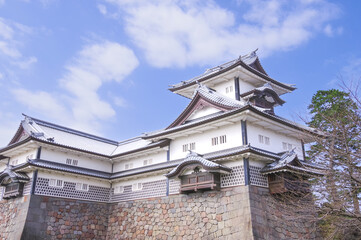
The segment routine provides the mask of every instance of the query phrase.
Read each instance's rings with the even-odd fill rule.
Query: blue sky
[[[23,118],[21,113],[116,140],[122,140],[165,127],[171,123],[190,101],[168,91],[168,86],[203,73],[206,69],[245,54],[257,48],[262,64],[271,77],[279,81],[296,84],[297,90],[282,97],[288,102],[275,113],[290,119],[297,120],[297,115],[306,115],[306,108],[316,90],[338,87],[340,75],[347,81],[358,81],[361,75],[361,40],[360,18],[361,1],[301,0],[290,1],[284,0],[263,1],[259,0],[201,1],[175,1],[167,0],[149,1],[127,0],[85,0],[71,1],[49,0],[0,0],[0,136],[0,146],[8,143]]]

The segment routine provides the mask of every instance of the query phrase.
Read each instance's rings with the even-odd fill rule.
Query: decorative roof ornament
[[[167,174],[165,176],[168,178],[173,178],[178,176],[182,174],[186,169],[190,168],[194,169],[194,167],[199,166],[206,170],[206,171],[213,172],[221,172],[228,173],[232,171],[231,168],[222,165],[203,158],[203,156],[195,152],[189,151],[189,152],[184,160],[172,170]]]

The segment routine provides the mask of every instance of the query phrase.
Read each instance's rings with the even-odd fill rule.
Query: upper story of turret
[[[282,83],[271,78],[263,68],[255,50],[253,52],[218,66],[208,69],[202,74],[194,78],[172,85],[169,90],[180,95],[188,98],[192,98],[198,84],[202,84],[223,95],[236,100],[244,100],[258,107],[269,108],[272,113],[275,106],[281,105],[285,102],[279,97],[284,94],[291,92],[296,89],[293,84]]]

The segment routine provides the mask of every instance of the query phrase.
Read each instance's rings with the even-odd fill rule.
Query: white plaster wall
[[[235,84],[233,79],[230,79],[232,80],[222,82],[217,84],[211,88],[217,91],[219,93],[230,98],[235,99]],[[232,92],[226,93],[226,88],[231,86],[233,87],[233,91]]]
[[[252,146],[276,153],[285,151],[282,146],[282,142],[286,142],[292,144],[294,148],[295,147],[296,147],[295,151],[297,154],[299,159],[303,159],[302,145],[301,140],[294,137],[283,135],[285,134],[277,133],[277,132],[262,128],[263,127],[253,125],[249,122],[247,122],[247,127],[248,141],[251,145]],[[260,134],[266,136],[270,138],[270,145],[263,144],[259,143],[258,135]]]
[[[234,161],[222,162],[221,163],[219,163],[223,165],[231,168],[232,167],[238,166],[242,166],[244,165],[243,158],[240,158]]]
[[[191,114],[191,115],[187,120],[197,119],[198,118],[212,114],[220,111],[219,109],[212,107],[205,107],[205,108],[197,110]]]
[[[38,173],[38,177],[50,179],[57,179],[69,182],[78,183],[86,183],[90,185],[102,187],[110,188],[110,184],[109,182],[96,179],[87,178],[83,176],[75,177],[77,176],[61,174],[59,173],[39,171]]]
[[[239,79],[239,82],[240,94],[247,92],[254,89],[256,87],[248,82],[246,82],[241,79]]]
[[[167,161],[167,151],[164,151],[156,153],[152,154],[148,154],[147,156],[141,156],[141,157],[129,160],[126,160],[119,162],[114,163],[113,172],[117,172],[125,170],[125,164],[133,163],[133,169],[136,168],[143,167],[144,160],[147,160],[152,159],[152,163],[151,165]]]
[[[17,164],[20,164],[26,162],[28,156],[32,158],[31,159],[35,159],[36,157],[37,152],[37,148],[32,149],[34,150],[30,150],[26,152],[22,153],[18,155],[16,155],[10,158],[10,165],[12,165],[12,163],[14,160],[18,162]],[[31,156],[32,154],[32,157]]]
[[[59,163],[66,164],[66,159],[69,158],[78,160],[78,165],[76,166],[91,169],[108,172],[111,172],[112,166],[110,160],[101,160],[94,158],[89,157],[78,154],[67,153],[46,148],[42,148],[41,155],[41,159],[49,161],[57,162]]]
[[[131,185],[137,183],[141,183],[152,182],[161,180],[165,180],[168,179],[164,176],[162,175],[158,175],[156,176],[149,176],[135,179],[125,180],[119,180],[118,182],[114,182],[113,184],[113,188],[117,187],[118,186],[126,186]]]
[[[182,149],[183,144],[195,142],[196,144],[196,149],[192,151],[202,154],[230,148],[240,146],[242,145],[242,139],[241,122],[236,124],[232,124],[218,128],[218,129],[209,130],[206,132],[194,134],[186,137],[180,137],[175,139],[171,141],[170,146],[170,159],[173,160],[184,158],[189,152],[183,152],[183,147]],[[227,142],[224,144],[219,144],[212,147],[212,138],[221,136],[222,135],[227,135]]]
[[[254,160],[255,159],[250,159],[249,161],[249,165],[250,165],[263,168],[266,164],[267,166],[267,163],[265,162]]]

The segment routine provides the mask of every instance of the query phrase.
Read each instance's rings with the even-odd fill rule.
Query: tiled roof
[[[242,100],[238,101],[218,93],[218,92],[215,91],[202,84],[199,84],[199,85],[195,91],[194,94],[198,93],[210,101],[227,107],[238,108],[242,107],[246,105],[246,102]]]
[[[297,155],[293,148],[293,150],[285,152],[279,159],[272,163],[264,167],[260,172],[264,174],[267,174],[282,171],[286,169],[289,169],[294,170],[298,172],[317,175],[324,175],[323,171],[319,169],[315,169],[310,163],[306,164],[309,166],[305,166],[298,158]]]
[[[118,142],[99,137],[79,131],[51,123],[27,116],[25,114],[25,118],[22,122],[22,127],[33,137],[41,140],[46,141],[64,146],[67,146],[104,155],[110,155],[115,150],[118,145]]]
[[[215,76],[220,73],[232,68],[238,65],[242,65],[247,67],[248,69],[253,71],[267,80],[290,90],[294,90],[295,89],[292,84],[287,84],[281,83],[269,77],[264,71],[262,67],[261,65],[261,67],[263,71],[261,71],[255,67],[254,68],[254,63],[259,62],[258,57],[255,50],[247,55],[241,56],[238,58],[215,67],[208,69],[202,74],[198,76],[193,78],[170,86],[170,91],[174,91],[183,87],[186,86],[193,84],[198,81],[202,81],[205,79]]]
[[[43,168],[62,171],[73,173],[77,174],[90,176],[94,177],[110,179],[111,174],[106,172],[89,169],[76,166],[74,166],[43,160],[38,159],[30,160],[30,158],[27,162],[27,165]],[[20,165],[19,167],[16,168],[20,168]]]
[[[227,167],[217,163],[210,161],[206,159],[202,156],[194,152],[190,152],[184,160],[171,171],[167,174],[166,173],[166,177],[170,178],[175,176],[181,173],[182,170],[187,166],[196,164],[200,164],[204,169],[212,171],[216,170],[220,170],[225,171],[230,173],[231,169]]]
[[[0,173],[0,185],[4,179],[4,178],[9,177],[13,180],[16,181],[25,182],[30,180],[30,178],[24,173],[19,172],[15,172],[11,166],[8,166],[5,170]]]
[[[245,64],[250,65],[255,62],[258,57],[255,52],[250,52],[252,53],[242,56],[241,56],[238,58],[222,64],[218,66],[208,69],[202,74],[189,80],[183,81],[180,83],[172,85],[172,87],[176,88],[189,83],[198,81],[199,80],[203,78],[216,73],[237,63],[242,60]]]

